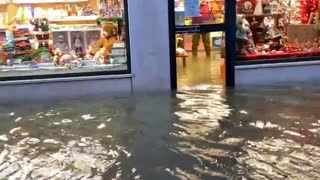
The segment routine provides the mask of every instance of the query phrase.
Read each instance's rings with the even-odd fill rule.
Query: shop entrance
[[[224,32],[220,31],[215,32],[208,32],[196,33],[192,32],[176,33],[176,66],[177,70],[176,74],[177,78],[177,87],[178,89],[182,88],[186,86],[194,86],[203,84],[218,85],[225,85],[225,68],[223,55],[224,43]]]
[[[231,45],[232,39],[226,38],[228,34],[232,34],[231,29],[233,28],[226,28],[231,21],[225,21],[231,19],[228,17],[229,13],[225,11],[225,7],[231,7],[229,3],[223,0],[171,0],[169,4],[169,19],[171,47],[171,84],[173,89],[178,89],[187,86],[192,86],[204,84],[217,85],[234,85],[234,73],[231,61],[227,60],[234,59],[229,51],[236,47]],[[229,50],[227,50],[226,46],[230,46]]]

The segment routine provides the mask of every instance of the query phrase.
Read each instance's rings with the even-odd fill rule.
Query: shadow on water
[[[81,98],[76,100],[48,102],[14,105],[1,105],[0,114],[0,178],[23,179],[260,179],[320,179],[320,131],[319,90],[315,88],[264,88],[233,90],[226,91],[218,86],[208,86],[204,85],[191,88],[186,88],[173,95],[144,96],[125,98]]]

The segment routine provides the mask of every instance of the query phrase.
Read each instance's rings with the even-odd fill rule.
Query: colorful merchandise
[[[237,41],[237,51],[239,60],[249,60],[283,58],[305,56],[311,56],[320,55],[319,32],[318,24],[319,20],[312,18],[319,18],[318,0],[254,0],[254,2],[248,0],[244,0],[237,4],[243,8],[238,8],[237,25],[237,31],[236,35]],[[255,8],[252,13],[248,13],[252,4],[255,4]]]

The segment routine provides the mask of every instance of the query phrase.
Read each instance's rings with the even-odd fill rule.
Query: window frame
[[[37,75],[33,75],[23,76],[23,74],[20,76],[11,76],[1,77],[0,75],[0,81],[10,81],[25,80],[46,79],[70,78],[75,77],[84,77],[89,76],[87,77],[93,76],[112,75],[131,74],[132,70],[131,69],[131,63],[130,42],[130,33],[128,9],[128,0],[123,0],[124,6],[124,13],[125,13],[124,17],[126,38],[126,43],[125,41],[126,46],[127,64],[126,62],[127,68],[126,70],[104,71],[89,72],[73,73],[72,72],[63,74],[57,74],[51,73],[53,74]]]

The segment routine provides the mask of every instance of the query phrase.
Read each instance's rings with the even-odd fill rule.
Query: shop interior
[[[127,70],[127,61],[124,4],[124,0],[16,0],[0,0],[0,77],[55,74],[65,74],[70,73],[118,71]]]
[[[237,0],[237,31],[236,35],[237,43],[237,56],[239,61],[274,60],[281,59],[290,59],[294,60],[300,57],[320,56],[319,15],[320,11],[319,0]]]
[[[204,84],[221,85],[225,85],[225,66],[223,52],[224,54],[224,32],[219,32],[197,33],[191,31],[191,32],[176,33],[176,51],[177,73],[177,83],[178,89],[187,86],[201,85]],[[197,16],[189,16],[184,6],[187,1],[181,0],[175,2],[175,20],[176,26],[187,25],[197,25],[206,24],[210,25],[219,24],[224,22],[224,0],[202,1],[194,1],[199,3],[199,12],[196,12]],[[203,16],[201,8],[202,3],[210,3],[210,11],[208,16]]]

